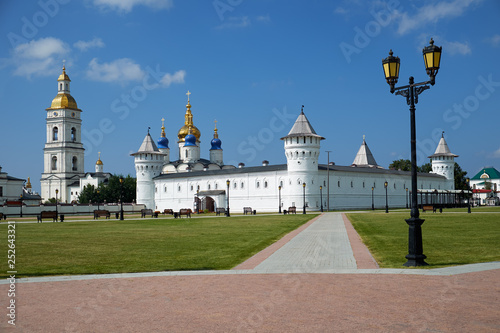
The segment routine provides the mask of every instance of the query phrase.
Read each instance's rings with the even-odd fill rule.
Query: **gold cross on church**
[[[188,103],[190,100],[190,94],[191,94],[189,90],[188,91],[186,94],[188,97]]]

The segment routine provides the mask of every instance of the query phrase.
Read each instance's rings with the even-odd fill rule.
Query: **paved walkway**
[[[357,269],[356,262],[342,217],[340,213],[326,213],[321,216],[303,231],[261,263],[253,270],[257,273],[304,273],[321,272],[330,269]]]
[[[379,269],[370,262],[369,253],[359,249],[361,241],[348,221],[339,213],[327,213],[308,223],[250,259],[235,269],[227,271],[191,271],[46,277],[19,279],[16,288],[16,327],[9,325],[5,315],[9,300],[6,296],[11,285],[0,280],[0,309],[4,309],[4,319],[0,321],[0,331],[5,332],[261,332],[426,332],[500,332],[499,275],[500,262],[435,269]]]

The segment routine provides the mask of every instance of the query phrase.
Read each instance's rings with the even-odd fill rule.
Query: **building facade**
[[[230,210],[242,212],[245,206],[261,212],[275,212],[293,207],[317,211],[323,209],[363,209],[374,207],[379,208],[384,207],[387,200],[390,207],[404,207],[408,205],[411,183],[411,172],[385,169],[377,165],[365,139],[350,166],[325,165],[319,163],[321,143],[325,138],[316,133],[302,110],[288,134],[282,138],[287,164],[271,165],[265,160],[261,166],[245,167],[242,162],[238,167],[224,164],[222,145],[217,128],[215,128],[208,160],[200,157],[200,132],[194,125],[190,102],[188,97],[185,125],[178,132],[178,159],[169,161],[170,151],[162,124],[162,133],[157,146],[148,132],[138,151],[133,153],[137,178],[137,203],[155,210],[171,209],[178,210],[182,208],[203,209],[227,208],[229,203]],[[433,173],[419,173],[418,178],[418,188],[422,191],[454,191],[454,173],[451,164],[458,155],[451,154],[443,136],[432,158]]]

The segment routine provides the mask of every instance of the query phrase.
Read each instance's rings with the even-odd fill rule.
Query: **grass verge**
[[[270,245],[317,215],[313,214],[298,215],[285,215],[218,218],[168,219],[80,222],[60,223],[17,223],[15,231],[15,248],[17,277],[53,275],[94,274],[180,270],[211,270],[230,269]],[[0,277],[5,277],[8,270],[6,258],[0,265]],[[7,239],[7,225],[3,223],[0,227],[1,234]],[[7,254],[8,247],[6,242],[2,242],[0,248],[2,253]]]
[[[427,258],[428,268],[432,268],[475,263],[495,261],[500,260],[500,247],[498,246],[500,237],[500,215],[495,213],[473,214],[441,214],[426,213],[419,216],[426,220],[422,226],[423,242],[423,251]],[[401,268],[406,261],[405,256],[408,252],[408,226],[404,220],[410,217],[408,213],[369,213],[359,214],[349,213],[347,215],[354,227],[381,267],[386,268]]]

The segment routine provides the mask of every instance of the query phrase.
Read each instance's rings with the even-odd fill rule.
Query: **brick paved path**
[[[233,270],[228,271],[170,272],[39,278],[25,279],[16,284],[16,328],[7,324],[8,283],[0,281],[0,318],[0,332],[354,332],[500,332],[500,263],[488,263],[431,270],[407,269],[378,269],[349,222],[339,213],[327,213],[308,223]]]

